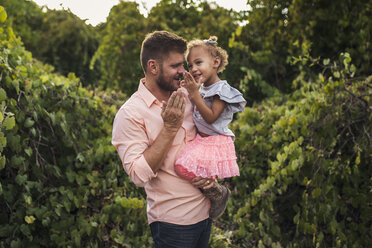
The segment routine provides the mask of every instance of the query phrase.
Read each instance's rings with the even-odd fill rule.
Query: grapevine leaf
[[[6,117],[3,123],[3,127],[4,126],[6,130],[11,130],[15,125],[15,119],[12,115],[12,117]]]
[[[5,90],[2,88],[0,88],[0,102],[3,101],[5,101],[7,99],[7,95]]]
[[[4,23],[5,22],[7,18],[7,14],[4,8],[5,7],[0,6],[0,23]]]

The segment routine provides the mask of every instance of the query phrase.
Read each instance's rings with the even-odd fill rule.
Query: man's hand
[[[168,101],[168,103],[163,102],[163,105],[161,114],[164,124],[164,128],[169,132],[176,133],[182,124],[183,121],[186,104],[186,102],[184,94],[180,91],[175,91],[177,92],[173,92]]]
[[[178,92],[173,92],[168,101],[168,103],[163,102],[163,105],[161,114],[164,124],[164,126],[159,134],[151,146],[144,151],[144,156],[147,162],[155,174],[159,170],[168,152],[179,129],[183,122],[184,115],[186,103],[185,97],[183,91],[176,91]]]
[[[191,183],[196,187],[205,190],[212,188],[216,186],[216,184],[218,184],[215,178],[203,178],[199,176],[193,179]]]

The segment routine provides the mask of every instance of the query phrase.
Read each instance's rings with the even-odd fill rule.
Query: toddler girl
[[[224,70],[228,62],[228,56],[226,51],[217,45],[217,38],[213,36],[208,40],[194,40],[189,43],[186,55],[189,71],[184,73],[184,79],[181,83],[181,86],[186,88],[189,94],[190,99],[194,105],[193,116],[198,133],[194,140],[186,144],[175,163],[175,170],[178,175],[190,181],[194,178],[198,176],[205,178],[226,178],[239,175],[239,169],[237,164],[234,143],[235,136],[232,131],[228,128],[228,124],[232,121],[234,113],[243,111],[245,106],[246,102],[239,91],[232,87],[225,81],[220,79],[218,74]],[[211,201],[210,217],[215,218],[222,213],[215,214],[213,196],[209,194],[207,190],[201,190]],[[228,197],[230,193],[228,190]]]

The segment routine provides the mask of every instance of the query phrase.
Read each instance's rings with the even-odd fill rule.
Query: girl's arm
[[[185,74],[184,72],[184,80],[181,85],[187,89],[189,93],[190,99],[196,106],[199,112],[205,121],[209,124],[211,124],[215,122],[221,114],[225,106],[226,102],[222,101],[217,95],[213,97],[211,108],[204,102],[200,94],[199,93],[199,89],[201,85],[202,84],[195,81],[195,80],[190,73],[186,72]]]
[[[208,106],[203,100],[200,94],[193,96],[190,95],[190,99],[197,107],[199,111],[199,112],[205,121],[209,124],[211,124],[215,122],[221,114],[225,106],[225,102],[221,100],[220,99],[217,95],[213,97],[211,108],[208,107]]]

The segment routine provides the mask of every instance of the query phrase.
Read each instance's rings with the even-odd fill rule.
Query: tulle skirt
[[[181,152],[175,163],[175,170],[178,175],[185,179],[190,180],[197,176],[200,176],[204,178],[210,178],[215,177],[222,178],[226,178],[240,175],[238,166],[236,160],[237,159],[234,144],[232,139],[230,136],[222,135],[218,135],[203,137],[198,134],[193,140],[186,144],[185,148]]]

